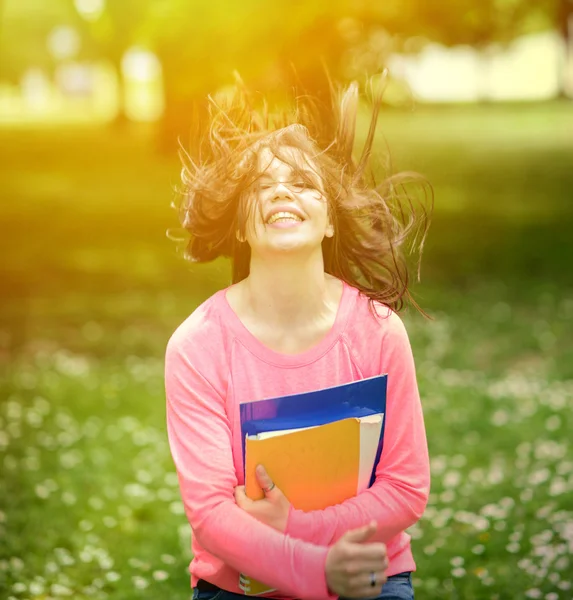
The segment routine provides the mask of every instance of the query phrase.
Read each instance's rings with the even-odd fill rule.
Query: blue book
[[[245,402],[240,405],[240,414],[243,454],[243,464],[245,464],[245,451],[246,437],[276,431],[299,429],[323,425],[349,418],[359,418],[379,414],[384,417],[386,409],[387,374],[373,377],[318,390],[257,401]],[[382,452],[386,418],[383,418],[378,447],[369,485],[374,482],[376,468]]]

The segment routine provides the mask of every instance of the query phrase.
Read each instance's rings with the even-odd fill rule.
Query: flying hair
[[[325,271],[355,287],[370,298],[372,310],[376,300],[397,312],[408,302],[423,313],[411,295],[409,257],[413,256],[412,266],[419,280],[421,258],[433,208],[432,188],[423,177],[414,172],[390,173],[387,167],[379,178],[381,160],[375,166],[373,149],[379,112],[382,104],[383,86],[370,85],[371,115],[368,130],[360,152],[356,154],[357,123],[360,111],[359,85],[354,82],[344,88],[330,84],[329,101],[325,103],[307,94],[295,94],[290,111],[271,112],[266,102],[256,97],[240,83],[231,91],[208,98],[205,117],[195,120],[190,149],[180,148],[182,182],[174,203],[182,226],[188,233],[185,243],[185,257],[194,262],[205,263],[220,257],[229,257],[232,267],[232,282],[237,283],[249,275],[251,248],[245,240],[246,226],[254,206],[247,200],[260,174],[257,159],[261,148],[268,148],[273,155],[289,165],[300,177],[309,179],[309,168],[320,178],[334,232],[333,237],[325,237],[322,244]],[[293,158],[292,148],[307,160],[304,170]]]

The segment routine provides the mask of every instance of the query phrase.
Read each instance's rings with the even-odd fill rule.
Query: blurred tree
[[[38,67],[48,72],[52,71],[58,61],[57,57],[49,51],[48,39],[51,32],[58,26],[73,26],[75,22],[75,16],[73,10],[63,2],[46,2],[42,0],[4,0],[0,5],[0,79],[14,83],[18,83],[23,73],[31,67]]]
[[[297,0],[269,3],[262,0],[221,0],[214,2],[199,0],[102,0],[100,14],[86,19],[80,8],[87,5],[80,0],[4,0],[0,45],[1,78],[17,81],[22,71],[32,64],[52,68],[57,60],[46,51],[47,34],[57,25],[71,24],[83,33],[81,57],[106,57],[116,68],[121,79],[121,61],[125,51],[134,45],[141,45],[156,52],[162,62],[166,107],[161,129],[162,147],[175,148],[178,135],[186,144],[192,115],[200,112],[206,94],[232,82],[232,72],[237,69],[249,87],[269,94],[297,84],[319,97],[327,88],[324,65],[336,79],[366,75],[382,68],[389,52],[394,49],[418,51],[424,38],[448,45],[467,44],[483,49],[492,42],[507,42],[522,33],[557,27],[566,39],[570,39],[572,0],[443,0],[438,3],[415,0],[376,2],[369,0]]]
[[[334,69],[342,52],[342,40],[338,34],[336,24],[348,8],[348,0],[333,0],[326,11],[322,3],[317,1],[282,3],[267,3],[260,0],[244,0],[240,3],[230,1],[209,3],[196,1],[174,0],[167,2],[157,0],[153,2],[148,25],[148,35],[161,59],[163,68],[166,103],[163,132],[164,148],[173,147],[178,133],[185,142],[192,115],[200,114],[206,94],[232,82],[232,73],[236,70],[251,88],[268,93],[296,84],[315,94],[326,88],[323,62]]]
[[[466,0],[442,0],[438,3],[429,3],[424,0],[411,0],[401,3],[373,3],[366,0],[360,0],[361,4],[356,6],[356,11],[366,32],[364,37],[372,36],[372,32],[385,31],[393,36],[391,50],[419,51],[423,44],[432,41],[441,43],[447,46],[469,45],[486,53],[494,43],[507,44],[521,35],[552,29],[558,30],[571,50],[571,33],[573,29],[573,0]],[[563,90],[568,65],[564,63],[559,65]],[[573,54],[570,49],[569,58]]]
[[[63,0],[71,7],[75,6],[80,19],[83,35],[91,41],[90,49],[93,54],[108,59],[113,66],[117,74],[119,95],[118,110],[115,121],[115,125],[123,125],[126,121],[124,95],[125,89],[122,66],[122,59],[126,51],[140,40],[142,36],[142,31],[148,19],[149,4],[150,0],[102,0],[102,12],[94,18],[90,17],[89,13],[84,16],[79,8],[80,4],[71,0]]]

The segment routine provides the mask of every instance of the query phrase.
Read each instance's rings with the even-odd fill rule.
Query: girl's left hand
[[[251,500],[245,495],[245,486],[236,486],[234,494],[237,505],[259,521],[264,523],[283,533],[286,531],[287,522],[290,509],[290,503],[286,497],[278,487],[274,485],[271,479],[262,465],[258,465],[256,471],[257,481],[265,493],[265,498],[258,500]]]

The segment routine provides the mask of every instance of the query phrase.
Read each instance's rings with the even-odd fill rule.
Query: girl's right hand
[[[325,567],[326,579],[329,590],[340,597],[349,598],[374,598],[380,595],[382,587],[386,580],[385,572],[388,566],[385,543],[368,542],[376,530],[376,523],[373,522],[366,526],[349,531],[330,547],[327,555]],[[371,585],[374,579],[375,585]]]

